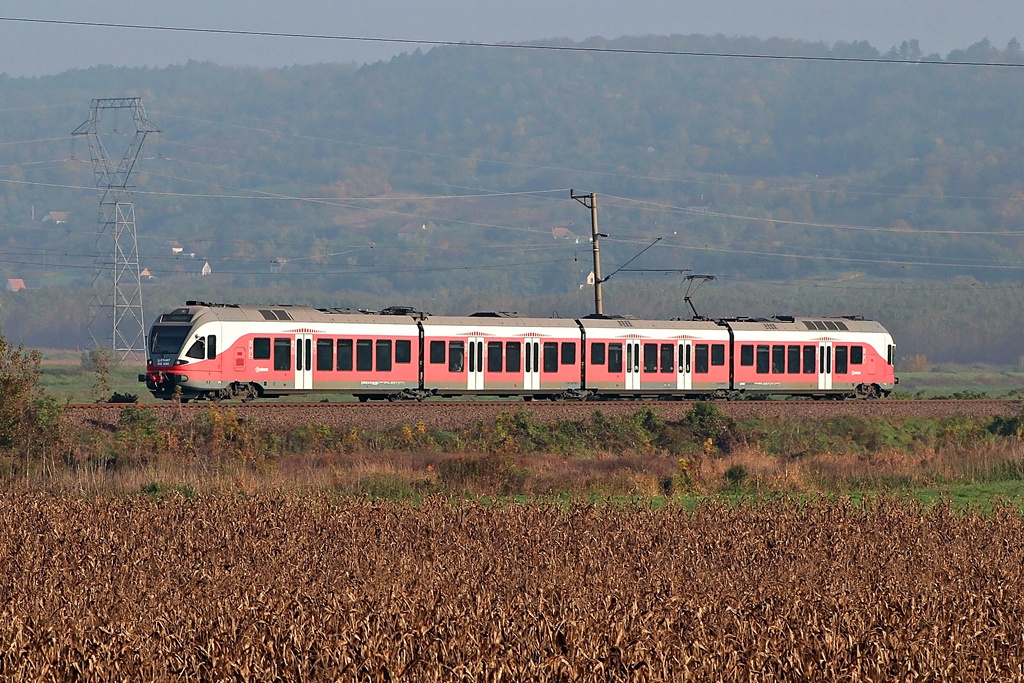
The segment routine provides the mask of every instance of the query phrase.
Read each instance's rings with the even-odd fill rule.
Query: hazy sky
[[[625,35],[715,34],[795,38],[825,42],[866,40],[882,51],[905,40],[917,38],[925,54],[967,47],[986,37],[999,49],[1013,36],[1024,41],[1024,2],[1017,0],[706,0],[513,0],[139,0],[115,3],[108,0],[0,0],[0,17],[214,29],[416,40],[511,42],[557,37],[580,39],[595,36],[614,38]],[[416,46],[359,41],[213,35],[179,32],[36,24],[0,20],[0,71],[13,76],[45,75],[99,64],[163,66],[195,59],[232,65],[269,66],[342,61],[377,61]]]

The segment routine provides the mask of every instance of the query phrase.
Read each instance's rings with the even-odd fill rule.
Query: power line
[[[745,53],[598,47],[487,42],[389,38],[315,33],[258,31],[175,26],[24,18],[20,17],[0,17],[0,21],[70,26],[239,36],[305,39],[429,46],[440,47],[474,47],[548,51],[614,54],[752,59],[763,60],[856,63],[905,64],[922,64],[944,66],[1009,67],[1015,68],[1024,67],[1024,64],[934,60],[919,60],[913,61],[885,58],[790,55],[775,55],[755,53]]]

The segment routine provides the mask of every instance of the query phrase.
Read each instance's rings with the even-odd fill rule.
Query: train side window
[[[517,373],[521,371],[521,342],[515,341],[505,343],[505,371],[511,373]]]
[[[576,364],[576,346],[575,342],[562,342],[560,347],[561,357],[561,365],[572,365]]]
[[[894,345],[890,344],[887,347],[887,364],[891,366],[894,365]]]
[[[810,345],[803,346],[803,374],[816,374],[816,346]]]
[[[772,345],[772,374],[781,374],[785,372],[785,346],[781,345]]]
[[[253,360],[266,360],[271,358],[271,347],[270,338],[253,338]]]
[[[787,373],[792,374],[798,374],[801,370],[801,347],[796,345],[791,345],[787,347]]]
[[[844,345],[835,346],[835,365],[834,372],[837,374],[844,374],[848,372],[848,347]]]
[[[334,341],[331,339],[318,339],[316,345],[316,369],[319,371],[330,371],[334,369]]]
[[[503,360],[502,356],[503,346],[502,342],[498,341],[487,341],[487,372],[502,373],[503,365]]]
[[[392,370],[392,340],[386,339],[381,339],[376,341],[376,370],[386,372]]]
[[[660,344],[660,371],[663,373],[673,373],[675,370],[675,359],[674,344]]]
[[[695,344],[694,363],[694,374],[705,374],[709,372],[709,344]]]
[[[451,341],[449,344],[449,356],[448,367],[450,372],[461,372],[464,370],[465,354],[465,343],[462,341]]]
[[[274,338],[274,370],[286,371],[291,369],[291,339],[287,338]]]
[[[859,345],[854,345],[850,347],[850,365],[863,365],[864,351],[863,346]]]
[[[337,339],[337,371],[351,371],[353,368],[353,339]]]
[[[431,340],[429,348],[429,360],[431,364],[441,364],[445,363],[446,357],[446,345],[444,341],[440,340]]]
[[[216,335],[209,335],[207,339],[207,359],[214,359],[217,354],[217,339]]]
[[[205,338],[200,338],[195,341],[186,352],[186,357],[200,360],[205,359],[206,355],[205,344]]]
[[[754,366],[754,345],[746,344],[741,346],[740,351],[740,362],[741,366]]]
[[[411,363],[411,341],[406,339],[407,340],[395,340],[395,364],[407,364]]]
[[[649,373],[653,373],[658,371],[658,344],[646,343],[643,346],[643,360],[644,372]]]
[[[712,366],[725,366],[725,344],[713,344],[711,347],[711,362]]]
[[[768,345],[757,345],[756,350],[756,372],[759,374],[768,374],[770,369],[770,350]]]
[[[610,343],[608,347],[608,371],[611,373],[621,373],[623,370],[623,345],[620,343]]]
[[[372,371],[373,367],[372,357],[373,353],[373,340],[369,339],[358,339],[356,342],[356,371]]]
[[[590,356],[590,365],[604,365],[606,361],[606,345],[602,342],[592,342],[590,348],[591,353]]]
[[[558,368],[558,342],[543,342],[543,372],[557,372]]]

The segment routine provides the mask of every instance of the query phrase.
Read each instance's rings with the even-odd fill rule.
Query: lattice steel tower
[[[93,299],[90,305],[89,331],[95,346],[107,340],[116,357],[146,359],[146,331],[144,320],[133,193],[135,188],[130,181],[146,135],[162,132],[146,118],[141,98],[137,97],[92,99],[89,119],[73,131],[71,135],[86,135],[100,197],[97,238],[96,273],[93,280]],[[115,162],[108,153],[101,137],[124,134],[117,127],[119,115],[124,110],[130,110],[134,123],[134,135],[121,159]],[[113,120],[102,126],[101,112],[113,111]],[[101,320],[110,321],[109,336],[99,330]]]

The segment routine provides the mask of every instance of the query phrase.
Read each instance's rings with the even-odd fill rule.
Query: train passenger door
[[[688,390],[692,389],[692,370],[691,366],[692,350],[692,342],[688,340],[678,345],[678,370],[677,389],[682,390]]]
[[[819,342],[819,347],[818,388],[822,390],[828,390],[832,389],[832,346],[831,342]]]
[[[640,362],[640,356],[641,346],[639,342],[635,341],[626,341],[626,373],[625,390],[639,390],[641,387]]]
[[[484,390],[484,343],[481,336],[474,335],[467,338],[468,352],[468,379],[467,390]]]
[[[313,389],[312,372],[313,363],[312,354],[312,335],[300,333],[295,335],[295,389]]]
[[[535,337],[525,337],[524,342],[524,390],[540,390],[540,345],[539,340]]]

